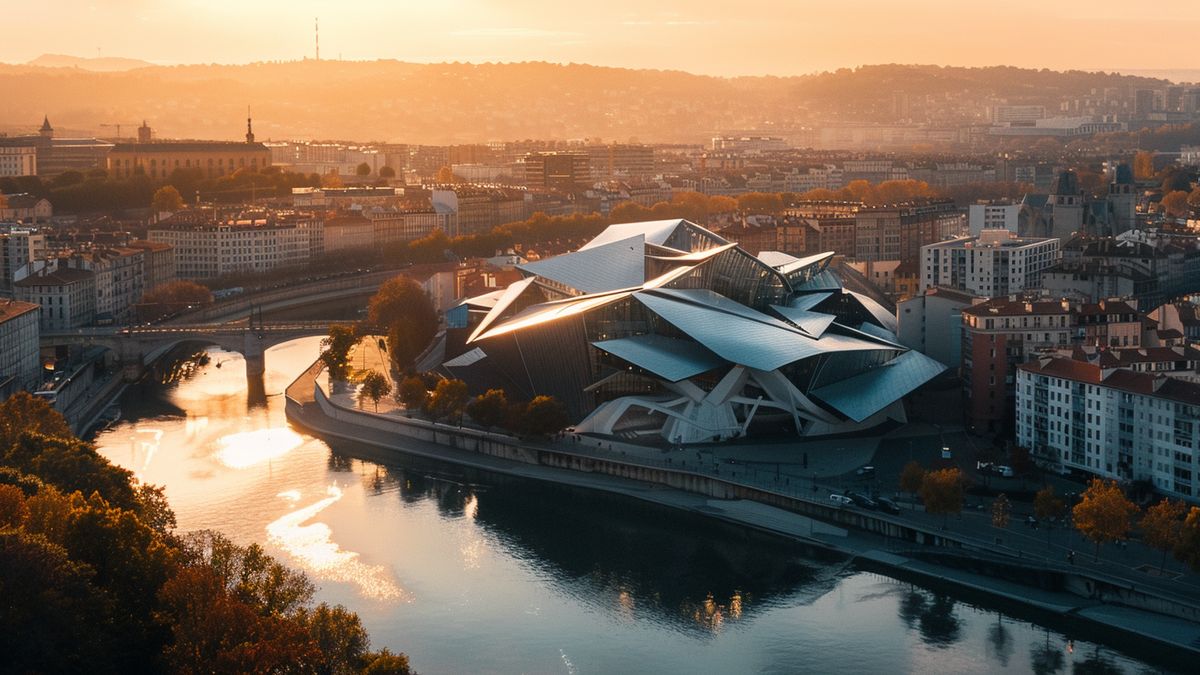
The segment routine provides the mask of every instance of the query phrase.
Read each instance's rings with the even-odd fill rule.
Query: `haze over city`
[[[10,0],[0,11],[0,414],[0,671],[23,673],[590,673],[1115,674],[1195,671],[1200,645],[1200,80],[1198,0],[1055,2],[725,0],[419,0]]]
[[[1168,0],[1143,13],[1118,0],[1097,0],[1082,8],[1072,4],[1019,0],[1001,3],[966,3],[955,0],[824,2],[809,0],[750,0],[739,2],[667,0],[651,3],[623,0],[600,3],[546,2],[535,0],[448,0],[437,2],[356,2],[336,4],[314,0],[211,1],[177,0],[54,0],[6,4],[5,21],[27,29],[11,32],[0,46],[0,62],[21,63],[46,53],[137,58],[164,65],[292,60],[315,56],[314,19],[319,17],[322,57],[358,60],[389,59],[418,62],[512,62],[529,60],[675,70],[714,75],[795,75],[875,63],[912,63],[975,66],[998,65],[1056,69],[1164,71],[1196,67],[1191,39],[1200,32],[1200,12],[1189,0]],[[1148,46],[1135,42],[1134,35],[1151,41]]]

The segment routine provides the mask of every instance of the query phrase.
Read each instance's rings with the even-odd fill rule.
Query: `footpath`
[[[1142,578],[1122,579],[1120,567],[1097,571],[1072,568],[999,545],[990,550],[983,538],[958,548],[943,548],[836,524],[749,499],[726,499],[626,477],[519,461],[400,434],[388,425],[412,424],[395,403],[381,401],[378,414],[369,400],[361,409],[352,393],[324,394],[330,390],[318,363],[297,378],[287,390],[288,419],[318,435],[366,444],[384,451],[424,457],[503,474],[614,493],[760,530],[843,555],[860,566],[936,587],[950,587],[996,601],[1020,607],[1120,639],[1132,636],[1167,649],[1177,660],[1200,655],[1200,622],[1178,616],[1180,607],[1191,608],[1200,616],[1200,595],[1191,584],[1179,584],[1165,578],[1150,586]],[[648,465],[692,472],[701,470],[722,480],[759,481],[810,500],[830,494],[817,477],[791,476],[778,467],[729,464],[722,456],[688,449],[663,458],[664,450],[612,441],[567,436],[550,443],[523,443],[507,437],[508,442],[534,452],[542,448],[641,468]],[[1170,601],[1173,611],[1163,613],[1121,604],[1123,597],[1110,589],[1134,591],[1137,583],[1141,594],[1154,589],[1156,596]],[[1030,576],[1073,575],[1069,590],[1040,588],[1021,576],[1025,568]],[[836,464],[862,462],[875,448],[849,448],[851,456]],[[843,466],[828,466],[819,471],[828,477],[845,471]],[[1007,574],[986,574],[989,562]],[[433,436],[457,432],[448,425]],[[1080,581],[1085,573],[1098,582]],[[766,453],[787,452],[767,446]],[[913,518],[918,512],[907,512],[900,518]],[[1101,581],[1111,592],[1100,591]]]

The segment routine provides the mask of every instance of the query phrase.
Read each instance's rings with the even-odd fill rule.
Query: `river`
[[[373,646],[405,651],[420,673],[797,673],[983,673],[1160,672],[1158,667],[1112,646],[1094,644],[1076,634],[962,601],[954,596],[848,567],[787,542],[664,508],[595,493],[470,471],[417,458],[380,457],[372,448],[322,441],[287,425],[281,391],[316,357],[319,339],[286,343],[267,352],[266,401],[249,401],[242,357],[211,347],[208,363],[172,385],[144,384],[129,388],[122,400],[123,420],[95,438],[101,453],[146,481],[164,486],[183,530],[216,528],[241,543],[260,542],[272,555],[306,572],[319,587],[318,599],[357,610],[371,634]]]

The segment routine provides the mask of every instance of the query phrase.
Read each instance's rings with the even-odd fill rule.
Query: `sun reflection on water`
[[[267,532],[271,542],[278,545],[309,570],[324,579],[355,584],[364,596],[378,600],[394,600],[411,601],[410,595],[398,586],[384,566],[364,564],[357,553],[345,550],[332,540],[332,531],[326,524],[318,522],[303,524],[343,497],[342,490],[335,485],[328,488],[326,497],[310,505],[291,512],[267,525]],[[300,498],[297,491],[289,491],[278,495],[293,502]]]
[[[235,469],[247,468],[282,456],[299,446],[303,441],[302,437],[287,427],[277,427],[231,434],[218,439],[217,443],[221,448],[216,454],[216,458],[227,467]]]

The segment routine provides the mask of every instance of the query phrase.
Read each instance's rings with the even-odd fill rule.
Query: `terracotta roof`
[[[1038,301],[1028,302],[1003,298],[997,298],[963,309],[964,313],[981,316],[1010,316],[1054,314],[1068,313],[1070,311],[1064,308],[1063,303],[1058,301]]]
[[[1048,357],[1035,360],[1019,365],[1018,369],[1035,374],[1061,378],[1088,384],[1098,384],[1122,391],[1176,401],[1192,405],[1200,404],[1200,383],[1160,374],[1138,372],[1126,369],[1105,369],[1100,366],[1067,358]]]
[[[56,271],[46,274],[40,274],[31,275],[15,282],[13,286],[22,287],[68,285],[76,282],[94,278],[95,274],[90,271],[71,268],[60,268]]]
[[[173,246],[163,242],[158,242],[143,240],[135,240],[128,243],[129,248],[153,251],[162,251],[171,250]]]
[[[14,300],[5,300],[0,302],[0,322],[5,322],[16,317],[29,312],[39,310],[39,305],[32,303]]]

